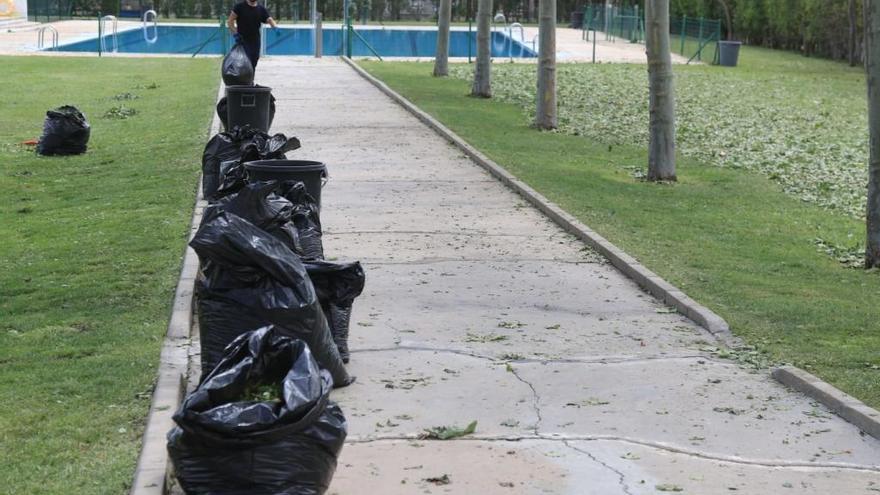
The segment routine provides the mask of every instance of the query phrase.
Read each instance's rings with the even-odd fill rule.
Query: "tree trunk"
[[[440,0],[438,15],[438,29],[436,53],[433,75],[439,77],[448,76],[448,58],[449,36],[450,23],[452,7],[452,0]]]
[[[646,45],[649,80],[649,112],[650,116],[649,133],[649,151],[648,180],[675,180],[675,131],[674,88],[669,36],[669,0],[646,0]]]
[[[537,78],[536,113],[534,124],[538,129],[555,129],[557,125],[556,74],[556,0],[540,0],[539,5],[539,58]]]
[[[727,35],[726,39],[730,41],[734,39],[733,33],[733,27],[731,14],[729,6],[726,0],[718,0],[722,7],[727,25]]]
[[[868,184],[866,214],[866,239],[865,268],[880,267],[880,0],[866,0],[865,7],[868,12],[865,28],[865,39],[868,105],[869,129],[869,147]]]
[[[491,42],[490,22],[492,13],[492,0],[478,0],[477,25],[478,30],[477,39],[477,52],[473,85],[471,95],[475,96],[488,98],[491,97],[491,84],[490,80],[491,60],[490,42]]]
[[[848,5],[848,36],[849,34],[848,43],[848,61],[850,66],[855,66],[857,63],[856,51],[857,27],[856,0],[849,0]]]

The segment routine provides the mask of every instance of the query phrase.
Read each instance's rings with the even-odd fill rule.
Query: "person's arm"
[[[266,21],[272,28],[277,28],[277,26],[278,26],[276,22],[272,17],[268,17]]]
[[[238,16],[233,10],[229,15],[227,21],[227,26],[231,34],[235,37],[238,33],[237,34],[236,20]]]

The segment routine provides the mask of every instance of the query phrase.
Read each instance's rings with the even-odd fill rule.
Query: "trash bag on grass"
[[[349,326],[353,300],[362,293],[365,282],[365,274],[359,262],[347,263],[336,263],[316,260],[304,262],[305,267],[313,283],[339,353],[344,363],[348,363],[350,356],[348,345]]]
[[[66,105],[46,112],[42,135],[37,145],[37,153],[41,155],[72,155],[85,153],[90,136],[90,127],[84,115],[75,107]]]
[[[168,434],[167,448],[178,480],[185,491],[191,494],[236,495],[284,494],[297,495],[319,495],[325,493],[331,481],[347,432],[346,421],[340,408],[328,399],[333,382],[328,373],[319,369],[307,345],[301,340],[290,339],[275,327],[264,327],[243,335],[230,344],[222,360],[184,401],[173,417],[177,425]]]
[[[239,85],[253,85],[255,72],[245,49],[241,43],[236,43],[229,52],[223,59],[221,73],[224,84],[228,86]]]
[[[313,285],[298,255],[279,239],[219,205],[207,209],[202,223],[190,244],[200,257],[202,268],[196,285],[199,304],[202,364],[204,370],[210,370],[217,362],[225,346],[240,334],[258,327],[273,324],[285,335],[305,340],[320,366],[329,371],[336,385],[345,386],[353,381],[344,367]]]
[[[223,96],[216,105],[216,111],[220,120],[224,130],[228,130],[228,104],[227,97]],[[274,95],[270,94],[269,126],[270,129],[276,112],[276,100]],[[260,87],[260,85],[255,85],[256,87]]]

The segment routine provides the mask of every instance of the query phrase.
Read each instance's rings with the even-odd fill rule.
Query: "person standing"
[[[227,25],[236,42],[242,44],[252,65],[256,69],[260,54],[261,41],[260,36],[260,29],[262,24],[267,23],[273,28],[277,28],[277,23],[269,14],[266,8],[256,0],[244,0],[234,5],[234,6],[227,20]]]

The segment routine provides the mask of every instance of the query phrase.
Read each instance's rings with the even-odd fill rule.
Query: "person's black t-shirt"
[[[258,43],[260,40],[260,30],[261,24],[265,23],[270,16],[265,7],[261,3],[253,7],[245,1],[236,4],[233,8],[233,12],[237,15],[236,23],[238,32],[246,43]]]

